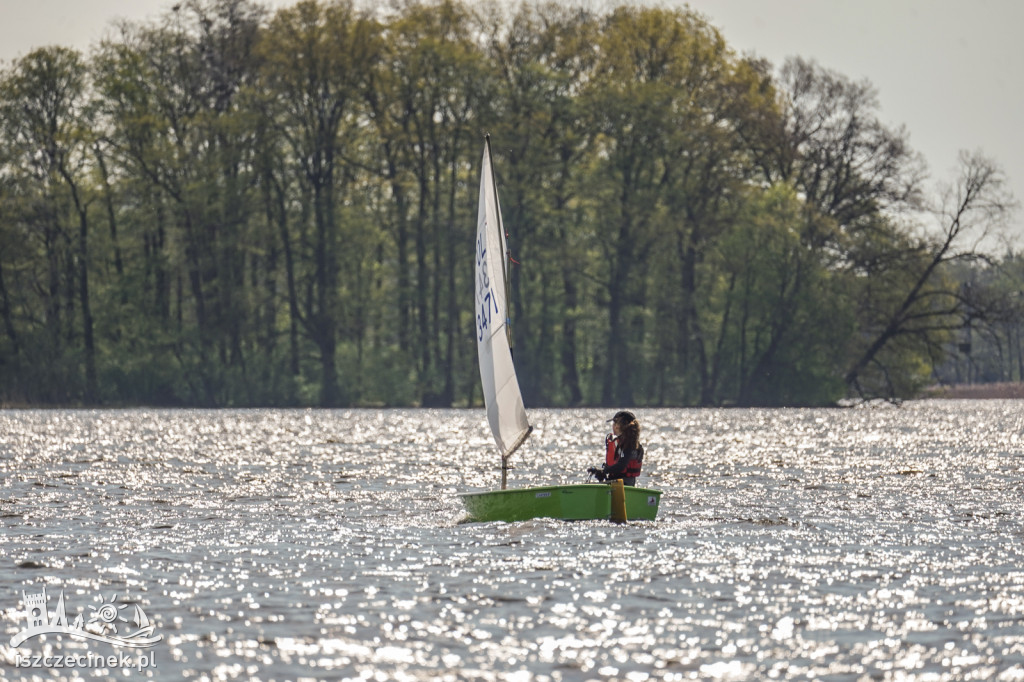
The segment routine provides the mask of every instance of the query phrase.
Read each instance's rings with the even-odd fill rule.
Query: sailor
[[[600,481],[622,479],[625,485],[633,486],[641,471],[644,449],[639,442],[640,426],[634,414],[628,411],[619,411],[608,421],[612,423],[612,433],[606,436],[606,460],[601,469],[592,468],[587,470]]]

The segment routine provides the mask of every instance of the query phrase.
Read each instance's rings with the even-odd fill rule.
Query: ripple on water
[[[52,597],[62,588],[73,612],[112,592],[144,605],[166,639],[155,649],[159,675],[213,679],[363,677],[407,679],[687,679],[920,677],[1024,679],[1024,581],[1021,509],[1024,415],[1020,402],[913,402],[900,409],[798,410],[641,410],[648,450],[647,484],[665,491],[659,520],[625,525],[537,520],[513,524],[464,524],[456,493],[493,486],[497,474],[483,414],[477,410],[8,411],[0,413],[0,513],[5,533],[0,549],[0,607],[7,639],[21,629],[20,593],[46,584]],[[513,472],[514,485],[581,481],[580,472],[600,459],[605,414],[587,410],[535,410],[535,433]],[[85,643],[29,640],[35,652],[84,651]],[[0,644],[0,673],[17,678],[16,651]]]

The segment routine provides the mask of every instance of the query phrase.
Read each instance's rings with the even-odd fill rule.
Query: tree
[[[749,146],[767,120],[776,116],[774,92],[762,64],[734,57],[719,32],[693,12],[619,8],[608,16],[603,29],[594,74],[581,96],[594,136],[589,142],[594,165],[592,197],[599,223],[595,247],[600,256],[596,272],[606,291],[608,326],[601,395],[602,403],[631,404],[640,385],[647,386],[645,400],[690,401],[705,404],[713,401],[706,330],[702,327],[701,260],[737,209],[734,198],[757,174]],[[656,340],[653,363],[644,358],[651,322]],[[651,310],[673,310],[669,315],[651,314]]]
[[[806,203],[822,214],[829,216],[845,231],[854,231],[865,222],[869,227],[878,211],[916,208],[920,203],[924,165],[919,155],[909,146],[907,130],[887,128],[878,118],[879,105],[876,91],[868,82],[853,82],[846,77],[801,58],[791,58],[784,63],[779,75],[780,88],[785,97],[784,127],[768,174],[795,184],[805,196]]]
[[[254,129],[251,113],[242,104],[242,93],[252,86],[257,65],[254,50],[263,11],[245,0],[190,1],[176,6],[161,25],[122,25],[120,39],[103,44],[94,67],[109,130],[106,142],[110,158],[126,173],[124,180],[145,197],[127,224],[141,232],[130,237],[144,245],[146,260],[142,277],[157,314],[151,324],[137,325],[153,338],[135,339],[155,353],[154,364],[177,363],[195,401],[220,405],[254,394],[247,368],[247,327],[253,319],[251,293],[246,285],[247,243],[258,243],[249,220],[253,183]],[[135,301],[143,319],[149,316],[143,301]]]
[[[970,261],[959,264],[954,268],[954,279],[958,283],[964,310],[965,324],[955,335],[947,349],[945,362],[937,368],[936,375],[941,383],[1008,382],[1024,382],[1024,261],[1019,253],[1009,249],[997,261]]]
[[[300,300],[292,307],[320,355],[320,405],[333,406],[346,402],[339,388],[337,361],[338,331],[343,302],[340,293],[340,261],[343,236],[339,207],[347,184],[343,158],[354,133],[360,124],[361,83],[376,59],[377,44],[374,23],[358,13],[350,1],[324,5],[312,0],[305,0],[292,7],[279,10],[264,33],[259,50],[266,63],[262,73],[264,93],[272,99],[271,117],[300,173],[303,190],[309,192],[312,204],[312,232],[299,225],[298,235],[287,236],[300,251],[299,259],[313,264],[309,271],[300,273],[293,292]]]
[[[419,405],[452,405],[456,388],[456,358],[468,357],[469,334],[460,334],[460,292],[469,290],[469,260],[457,258],[463,245],[472,243],[472,219],[459,192],[470,169],[470,150],[481,137],[472,135],[487,85],[481,52],[472,40],[472,17],[464,4],[447,1],[431,5],[412,3],[386,26],[390,40],[377,69],[372,72],[380,90],[370,93],[369,103],[382,138],[380,167],[395,201],[390,237],[395,249],[398,308],[398,344],[411,360]],[[411,331],[415,331],[416,344],[411,343]]]
[[[711,300],[703,326],[713,343],[708,343],[710,391],[715,403],[747,405],[802,405],[826,403],[842,396],[843,386],[835,372],[845,359],[847,340],[855,327],[852,307],[844,295],[841,275],[828,269],[822,251],[808,248],[807,235],[816,232],[816,226],[806,224],[807,214],[792,186],[776,185],[765,189],[748,187],[742,208],[707,256],[717,275],[712,281],[707,294]]]
[[[470,261],[481,137],[490,133],[510,251],[515,359],[528,404],[766,405],[831,403],[847,392],[898,397],[913,394],[953,351],[973,379],[1019,377],[1022,370],[1019,256],[990,256],[984,238],[1010,210],[998,170],[980,155],[964,156],[962,174],[932,230],[915,224],[923,205],[922,166],[903,129],[882,124],[873,87],[796,58],[775,75],[767,62],[736,55],[719,32],[694,11],[622,6],[601,12],[550,3],[481,10],[460,0],[415,0],[363,12],[352,0],[300,2],[270,14],[249,0],[184,0],[152,23],[121,25],[118,36],[99,45],[90,62],[64,47],[38,50],[0,75],[0,401],[55,403],[422,405],[474,404],[479,386],[473,359]]]
[[[598,18],[587,11],[550,5],[532,7],[524,5],[508,20],[498,16],[488,28],[487,54],[496,73],[485,113],[491,121],[502,186],[502,204],[511,250],[517,262],[511,269],[514,347],[526,404],[580,403],[583,397],[577,357],[577,323],[587,283],[579,281],[586,268],[585,241],[578,228],[583,212],[579,206],[580,184],[585,182],[586,133],[576,97],[582,84],[591,76],[594,60],[588,48],[597,37]]]
[[[64,296],[69,311],[76,297],[81,321],[80,332],[84,378],[82,399],[95,402],[99,396],[97,375],[95,333],[90,290],[89,207],[92,199],[88,176],[92,113],[89,100],[86,68],[77,51],[59,47],[37,49],[16,62],[0,84],[0,115],[3,119],[3,135],[6,142],[6,171],[11,182],[20,186],[23,225],[27,233],[38,238],[48,265],[43,337],[36,340],[59,357],[63,354],[60,338],[71,333],[62,320],[61,300]],[[4,292],[5,322],[12,342],[16,340],[10,301]],[[49,385],[57,391],[60,382],[56,379]]]
[[[985,258],[983,247],[990,236],[1007,218],[1013,203],[1005,191],[1003,175],[994,163],[980,155],[963,153],[960,157],[960,174],[953,187],[946,191],[936,214],[944,223],[938,235],[905,236],[885,251],[884,267],[875,272],[864,272],[862,277],[884,278],[884,287],[895,294],[884,298],[879,305],[868,308],[860,325],[865,343],[859,345],[845,373],[845,383],[862,395],[883,392],[890,397],[895,397],[899,388],[907,388],[894,379],[894,374],[908,366],[906,358],[891,355],[911,343],[935,360],[941,359],[941,349],[953,331],[964,326],[968,312],[964,292],[948,277],[951,264]]]
[[[918,247],[900,216],[922,207],[923,162],[909,145],[906,129],[891,129],[879,121],[877,93],[867,82],[856,83],[843,76],[798,57],[785,62],[779,77],[785,99],[784,124],[775,154],[765,155],[770,176],[790,181],[804,196],[807,225],[812,228],[804,237],[807,246],[821,254],[823,264],[845,279],[847,289],[856,301],[859,320],[855,340],[874,333],[864,328],[878,324],[872,317],[896,304],[891,299],[916,286],[906,280],[908,272],[917,272]],[[862,354],[857,360],[848,360],[844,375],[847,384],[855,388],[868,360]],[[922,367],[922,348],[902,347],[900,364],[906,367]],[[864,349],[857,343],[848,345],[855,356]],[[889,390],[897,390],[890,374]],[[911,382],[901,389],[913,390]]]

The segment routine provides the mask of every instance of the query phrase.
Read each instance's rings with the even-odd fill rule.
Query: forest
[[[305,0],[272,12],[247,0],[186,0],[150,22],[118,24],[86,54],[59,45],[38,48],[0,70],[0,405],[303,406],[470,406],[480,404],[472,282],[479,173],[484,135],[489,133],[511,255],[511,321],[516,365],[527,406],[828,406],[846,397],[903,399],[938,381],[1020,381],[1024,372],[1024,258],[1003,235],[1016,208],[997,165],[979,152],[964,152],[955,175],[933,182],[906,129],[884,124],[876,89],[799,57],[778,65],[737,53],[709,20],[693,10],[625,6],[599,11],[559,3],[506,6],[442,0],[370,8],[350,2]]]

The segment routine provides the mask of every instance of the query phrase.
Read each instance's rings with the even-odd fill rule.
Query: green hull
[[[460,495],[469,514],[469,521],[518,521],[536,518],[550,518],[566,520],[611,519],[611,490],[608,484],[575,484],[569,485],[500,490]],[[661,491],[628,486],[624,488],[627,520],[655,520],[660,502]]]

